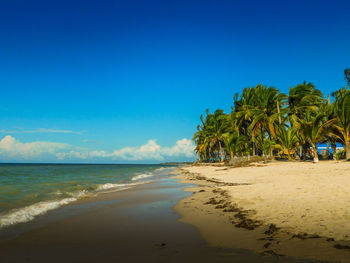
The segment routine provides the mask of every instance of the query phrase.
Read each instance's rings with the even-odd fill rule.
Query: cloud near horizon
[[[97,150],[91,150],[67,144],[55,142],[48,142],[40,141],[23,143],[10,135],[6,135],[0,142],[0,161],[23,161],[38,162],[42,161],[63,162],[77,162],[81,161],[88,162],[125,161],[182,161],[194,159],[194,146],[191,140],[185,138],[177,141],[172,147],[163,147],[157,144],[156,140],[149,140],[147,143],[140,146],[130,147],[125,147],[111,151]]]

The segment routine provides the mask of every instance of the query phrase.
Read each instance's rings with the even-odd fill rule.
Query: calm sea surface
[[[33,219],[37,216],[79,199],[107,191],[117,191],[150,181],[167,174],[175,168],[169,166],[159,165],[86,165],[75,164],[73,165],[64,164],[0,164],[0,229],[7,226],[23,222],[27,222]]]

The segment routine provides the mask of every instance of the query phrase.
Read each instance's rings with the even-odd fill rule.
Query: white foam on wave
[[[167,174],[169,172],[174,170],[176,168],[172,167],[162,167],[158,168],[152,172],[159,174]]]
[[[100,185],[97,189],[97,191],[110,189],[115,188],[120,188],[125,187],[130,185],[132,184],[121,184],[105,183],[107,184]]]
[[[99,186],[97,189],[98,193],[99,191],[110,190],[124,190],[136,185],[147,183],[150,181],[144,181],[142,182],[131,183],[123,184],[117,184],[107,183]]]
[[[129,188],[131,186],[136,185],[136,183],[126,184],[119,184],[105,183],[107,184],[103,184],[98,187],[97,186],[97,191],[106,190],[114,188],[119,189],[125,189],[126,187]]]
[[[146,174],[141,174],[133,177],[132,180],[133,181],[134,181],[150,177],[154,176],[154,174],[150,173]]]
[[[44,201],[39,202],[22,208],[12,210],[7,213],[0,216],[0,228],[6,227],[14,224],[28,222],[32,220],[37,216],[44,214],[48,211],[56,209],[61,206],[76,201],[79,197],[72,197],[70,198],[65,198],[60,200]]]
[[[24,207],[11,210],[6,213],[0,214],[0,229],[6,227],[20,223],[28,222],[32,220],[36,217],[42,215],[51,210],[57,209],[62,206],[78,200],[78,199],[83,197],[87,195],[90,191],[84,190],[77,192],[73,193],[69,193],[72,197],[64,198],[59,200],[55,200],[41,201],[37,203]],[[124,190],[136,185],[143,184],[150,182],[151,181],[142,180],[144,181],[139,182],[124,184],[118,184],[108,183],[98,186],[96,190],[98,192],[104,192],[107,190]],[[135,181],[151,177],[157,175],[161,175],[165,170],[169,170],[171,169],[162,167],[155,170],[151,173],[135,175],[132,179],[132,181]],[[57,196],[63,194],[61,191],[57,190],[58,191],[51,193]]]
[[[13,209],[6,213],[0,214],[0,229],[6,227],[20,223],[23,223],[31,221],[36,217],[44,214],[51,210],[53,210],[70,203],[76,201],[81,198],[86,196],[90,192],[86,190],[83,190],[78,192],[72,193],[68,193],[71,197],[60,199],[62,200],[55,200],[41,201],[25,207]],[[117,184],[107,183],[102,185],[101,185],[96,189],[97,191],[112,190],[116,189],[123,190],[128,188],[139,183],[123,184]],[[52,194],[57,195],[63,194],[59,191],[57,191]]]
[[[169,167],[161,167],[157,169],[156,168],[153,172],[142,174],[140,174],[135,176],[130,180],[134,181],[139,180],[146,178],[152,177],[158,175],[162,175],[164,173],[166,174],[175,168]]]

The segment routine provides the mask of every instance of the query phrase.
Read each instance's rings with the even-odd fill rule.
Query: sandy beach
[[[275,220],[276,227],[271,227],[271,223],[252,208],[253,202],[247,202],[242,195],[233,195],[237,188],[244,194],[244,189],[250,189],[255,184],[263,184],[265,179],[258,172],[267,169],[279,169],[291,163],[278,163],[260,167],[229,169],[225,167],[191,166],[182,168],[162,178],[124,190],[100,194],[94,197],[85,198],[52,211],[29,222],[2,229],[0,233],[0,262],[7,262],[168,262],[237,262],[256,263],[281,262],[285,263],[330,262],[345,262],[350,253],[347,249],[340,250],[333,247],[336,243],[346,246],[349,243],[330,241],[310,235],[293,238],[293,232],[288,232]],[[237,181],[232,174],[237,172]],[[241,171],[247,171],[245,178]],[[257,193],[257,189],[249,194]]]
[[[346,162],[326,161],[315,164],[308,162],[274,162],[266,164],[260,163],[252,164],[248,167],[236,168],[210,165],[190,166],[182,168],[183,172],[179,179],[197,184],[198,188],[188,189],[196,192],[191,198],[187,198],[176,205],[176,210],[183,215],[182,221],[193,224],[199,228],[202,236],[215,246],[249,248],[263,254],[283,255],[332,261],[350,262],[350,169],[350,163]],[[238,240],[237,235],[246,237]]]
[[[212,246],[203,239],[196,228],[191,225],[179,221],[180,215],[172,209],[176,203],[187,196],[191,196],[191,192],[185,192],[184,188],[189,186],[167,176],[166,178],[125,190],[103,194],[94,197],[81,200],[53,211],[30,222],[3,229],[0,233],[0,262],[111,262],[187,262],[281,262],[275,256],[263,256],[250,250],[237,248],[233,249],[220,246]],[[296,260],[292,258],[285,258],[282,262],[310,262],[303,260]]]

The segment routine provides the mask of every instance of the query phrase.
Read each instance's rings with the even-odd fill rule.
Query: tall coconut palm
[[[350,87],[350,68],[344,70],[345,79],[347,83],[348,87]]]
[[[337,133],[333,132],[332,131],[332,135],[336,137],[344,144],[346,153],[346,159],[350,161],[350,90],[345,87],[332,94],[335,98],[335,109],[336,121],[333,126],[336,129]]]
[[[308,109],[305,113],[304,118],[297,118],[295,115],[294,118],[295,118],[293,122],[298,132],[304,136],[306,140],[310,143],[313,149],[313,153],[314,157],[313,161],[316,163],[319,162],[317,144],[325,139],[325,135],[328,127],[330,127],[335,121],[335,119],[327,120],[323,107],[316,113]]]
[[[208,134],[211,139],[211,143],[214,145],[218,145],[218,155],[221,162],[223,159],[223,151],[222,146],[223,140],[223,136],[226,132],[227,131],[229,122],[228,121],[228,117],[224,112],[224,111],[219,109],[214,112],[214,114],[209,115],[210,119],[210,123],[208,127]]]
[[[279,126],[276,131],[278,132],[276,133],[281,150],[282,148],[283,153],[287,155],[288,159],[291,160],[292,156],[295,152],[299,145],[298,137],[297,134],[297,130],[293,127],[291,127]]]
[[[210,147],[210,142],[207,136],[206,137],[205,129],[204,131],[200,125],[197,127],[198,131],[194,134],[193,141],[195,141],[196,146],[195,149],[196,155],[196,159],[199,157],[201,160],[206,159],[210,156],[208,156],[209,145]]]
[[[196,149],[197,153],[205,157],[206,159],[212,157],[216,148],[217,157],[221,160],[223,160],[223,151],[222,147],[223,141],[223,134],[227,132],[229,122],[228,121],[228,117],[223,110],[217,110],[212,114],[207,109],[207,114],[205,119],[201,116],[202,125],[199,125],[193,139],[197,145]]]
[[[246,137],[242,135],[240,135],[236,132],[232,132],[234,133],[227,133],[223,135],[223,139],[225,146],[226,151],[230,154],[230,158],[232,159],[240,153],[244,151],[244,147],[246,143]]]
[[[336,150],[336,143],[342,141],[338,139],[341,135],[338,130],[334,127],[334,124],[326,128],[328,129],[325,135],[325,136],[327,143],[327,150],[326,155],[328,158],[329,154],[329,145],[331,146],[333,153],[333,157],[334,161],[336,158],[336,154],[335,156]],[[323,107],[326,109],[324,110],[327,120],[329,120],[336,119],[335,102],[331,103],[329,95],[328,94],[328,99],[327,106]]]
[[[275,149],[282,149],[282,147],[273,140],[267,139],[265,140],[264,140],[260,146],[262,150],[264,157],[264,161],[266,164],[267,158],[272,156],[271,152]]]
[[[318,108],[324,101],[322,92],[315,87],[312,83],[303,82],[303,83],[290,88],[289,91],[288,101],[289,113],[290,116],[294,115],[299,118],[303,118],[302,117],[307,110],[317,111]]]
[[[195,150],[201,160],[218,160],[222,161],[224,157],[231,159],[240,154],[252,155],[271,155],[272,150],[275,146],[281,149],[291,159],[300,145],[303,150],[300,156],[304,159],[312,146],[314,154],[314,162],[318,162],[317,143],[327,141],[335,152],[335,142],[341,142],[345,145],[347,159],[350,159],[350,91],[347,87],[334,93],[335,100],[331,105],[329,97],[327,104],[322,94],[313,84],[305,82],[289,89],[289,97],[275,88],[262,85],[246,88],[239,94],[235,94],[233,103],[232,112],[228,115],[221,110],[216,110],[213,114],[208,111],[206,117],[201,116],[201,123],[198,127],[193,139],[196,144]]]
[[[279,120],[281,116],[281,112],[278,112],[278,105],[282,105],[284,101],[287,97],[285,94],[279,92],[279,90],[273,87],[268,87],[258,84],[254,89],[255,100],[253,105],[249,104],[243,105],[242,109],[245,113],[246,118],[251,120],[251,123],[249,127],[252,131],[254,137],[259,129],[262,134],[262,140],[264,140],[264,133],[267,132],[271,140],[275,135],[275,123]]]
[[[249,127],[251,123],[251,120],[246,116],[246,112],[243,108],[247,105],[255,106],[257,105],[257,101],[255,92],[254,88],[244,88],[241,94],[242,95],[236,94],[235,93],[234,100],[234,105],[232,108],[232,112],[231,116],[234,117],[235,123],[235,124],[238,128],[238,133],[247,137],[248,141],[247,143],[251,145],[251,152],[254,156],[256,151],[254,135],[251,133]]]

